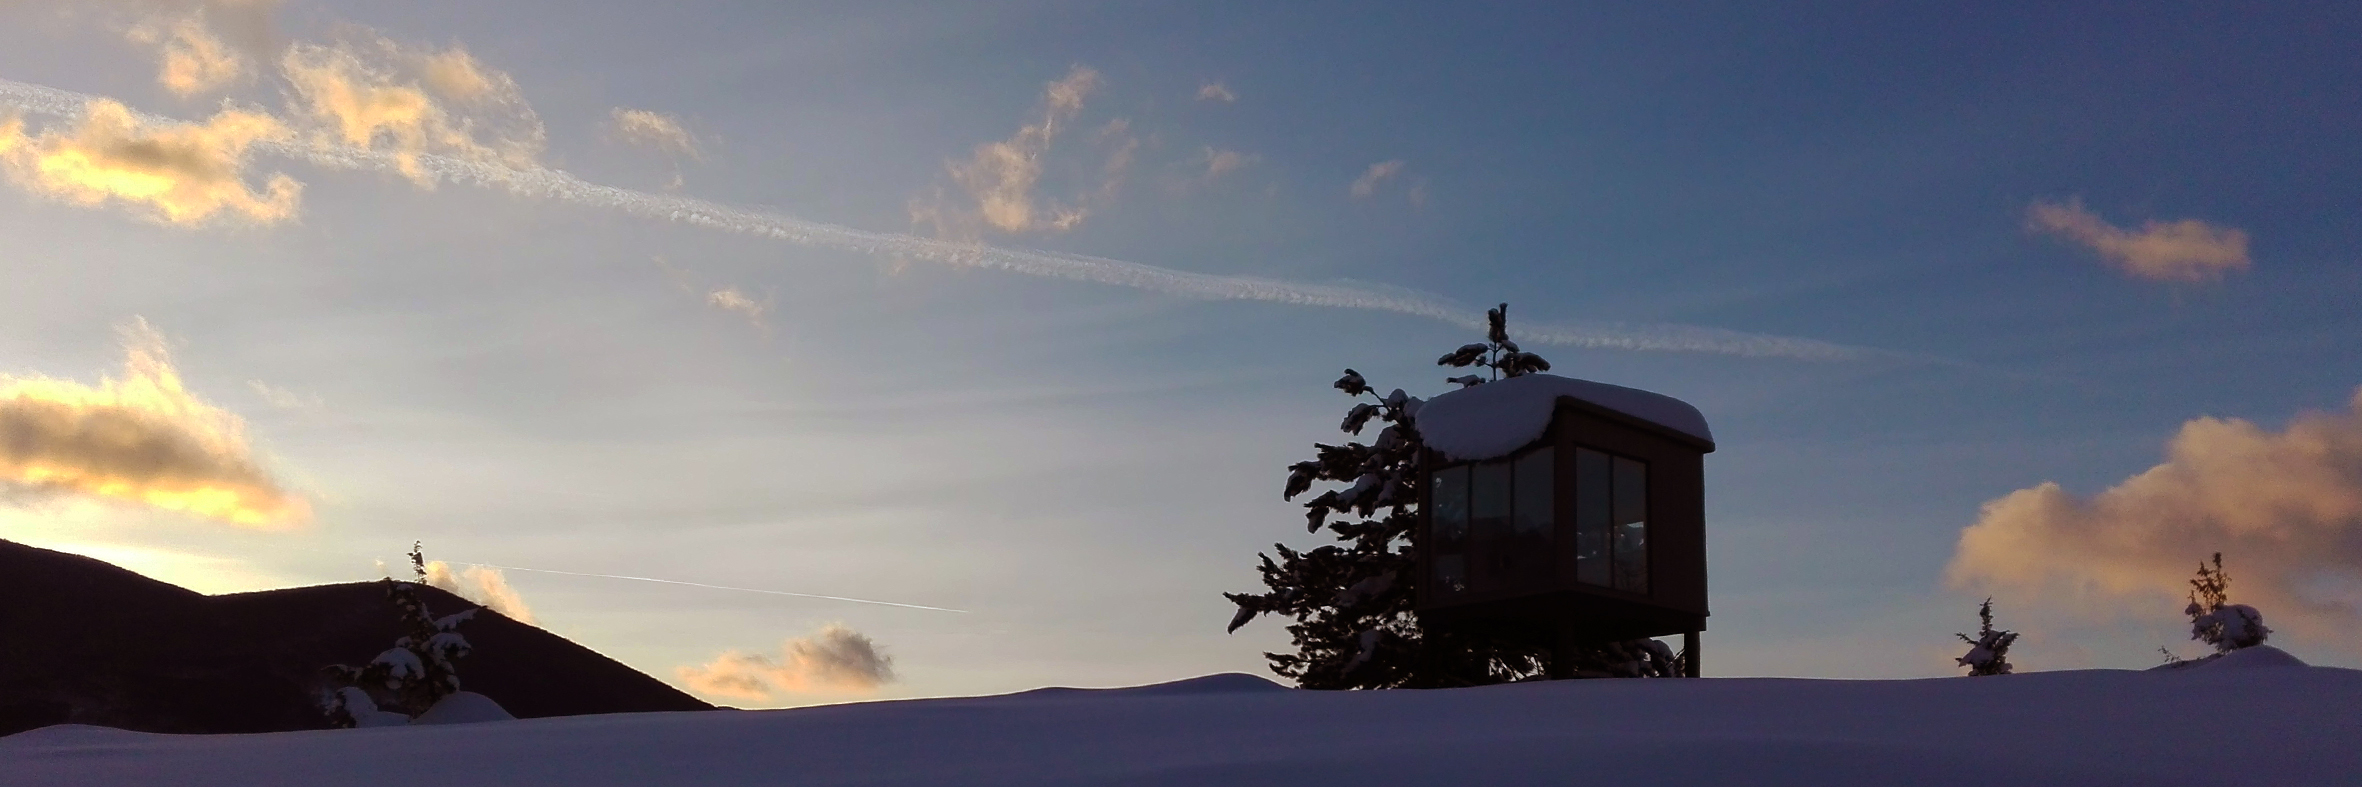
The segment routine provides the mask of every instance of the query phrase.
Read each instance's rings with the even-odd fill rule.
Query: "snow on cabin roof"
[[[1548,428],[1560,397],[1572,397],[1712,444],[1712,437],[1705,419],[1695,407],[1672,397],[1637,389],[1552,375],[1531,374],[1489,382],[1445,393],[1425,402],[1416,415],[1416,426],[1426,445],[1457,462],[1501,457],[1540,438]]]

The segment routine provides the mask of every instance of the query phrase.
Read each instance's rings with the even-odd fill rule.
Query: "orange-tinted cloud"
[[[221,216],[256,223],[275,223],[296,215],[302,185],[283,174],[272,173],[257,190],[243,178],[249,148],[258,142],[285,138],[289,131],[270,115],[226,108],[202,124],[148,124],[120,103],[102,99],[89,102],[84,117],[70,131],[53,129],[29,136],[21,119],[0,120],[0,161],[11,181],[38,194],[89,207],[116,202],[144,209],[150,217],[174,224],[201,224]]]
[[[2169,444],[2167,461],[2085,500],[2049,482],[1986,503],[1977,522],[1962,533],[1947,575],[1954,586],[2175,615],[2198,560],[2221,551],[2234,578],[2233,600],[2259,607],[2272,625],[2301,635],[2336,636],[2347,646],[2360,645],[2349,634],[2362,619],[2362,393],[2362,391],[2357,392],[2347,411],[2303,414],[2277,433],[2239,419],[2200,418],[2187,422]]]
[[[1077,65],[1066,76],[1046,86],[1039,120],[1025,125],[1010,139],[980,144],[967,160],[947,162],[949,177],[973,205],[949,205],[940,191],[930,200],[912,202],[913,221],[930,221],[943,232],[976,222],[1007,234],[1033,231],[1062,232],[1076,227],[1089,215],[1087,207],[1040,199],[1035,192],[1043,177],[1045,157],[1066,124],[1079,114],[1087,97],[1100,85],[1100,76],[1095,70]],[[1130,151],[1127,147],[1121,154],[1128,163]]]
[[[282,489],[254,460],[239,418],[200,400],[185,389],[166,352],[162,338],[140,321],[126,331],[127,364],[122,380],[103,380],[95,386],[41,377],[0,377],[0,487],[119,500],[250,526],[294,524],[309,517],[307,503]]]
[[[221,89],[249,74],[247,58],[233,47],[216,36],[206,24],[203,9],[199,8],[189,15],[175,19],[162,16],[152,17],[129,29],[126,34],[132,41],[157,47],[159,59],[159,83],[175,94],[184,98]]]
[[[325,45],[300,43],[290,47],[280,61],[280,71],[293,89],[293,116],[314,126],[314,136],[322,142],[392,152],[403,175],[424,186],[433,181],[416,163],[418,155],[430,153],[520,167],[532,167],[546,141],[546,131],[509,75],[484,67],[463,49],[418,50],[366,33]]]
[[[1223,103],[1233,103],[1237,100],[1237,96],[1221,82],[1209,82],[1203,84],[1196,95],[1197,99],[1203,101],[1215,101]]]
[[[703,665],[678,667],[675,674],[693,691],[712,696],[748,701],[765,701],[780,693],[833,692],[866,692],[896,680],[891,660],[871,639],[840,624],[829,624],[810,636],[785,641],[781,658],[732,650]]]
[[[2251,266],[2246,232],[2191,219],[2170,222],[2148,221],[2136,232],[2115,226],[2083,207],[2078,199],[2063,204],[2037,201],[2028,208],[2027,229],[2048,234],[2091,248],[2112,265],[2137,278],[2167,281],[2209,281]]]
[[[652,111],[622,108],[616,108],[611,111],[609,126],[616,138],[627,143],[646,147],[666,153],[698,158],[700,153],[694,138],[682,125],[677,117]]]
[[[506,580],[504,574],[497,568],[472,564],[456,572],[444,561],[430,561],[425,564],[426,584],[442,589],[489,608],[511,619],[530,625],[537,623],[529,606]]]
[[[768,302],[756,301],[735,287],[722,287],[713,290],[706,295],[708,304],[718,309],[740,315],[756,328],[768,332],[768,327],[763,317],[771,306]]]

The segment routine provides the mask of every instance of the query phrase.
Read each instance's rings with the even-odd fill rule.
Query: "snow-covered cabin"
[[[1696,675],[1697,638],[1707,616],[1702,457],[1716,448],[1706,422],[1696,407],[1662,394],[1566,377],[1533,374],[1493,381],[1436,396],[1417,411],[1416,424],[1428,450],[1420,552],[1426,581],[1418,583],[1421,618],[1435,625],[1505,627],[1526,636],[1548,637],[1555,647],[1680,634],[1692,655],[1688,670]]]

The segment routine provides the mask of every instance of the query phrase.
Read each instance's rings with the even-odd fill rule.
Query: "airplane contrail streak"
[[[683,196],[651,193],[591,183],[559,170],[516,167],[431,154],[413,156],[413,165],[433,178],[617,211],[640,217],[779,240],[807,247],[909,258],[945,264],[1126,287],[1200,299],[1243,300],[1395,312],[1482,330],[1484,317],[1436,295],[1402,289],[1299,282],[1248,276],[1203,274],[1102,257],[1004,247],[864,230]],[[1890,353],[1814,340],[1681,325],[1580,324],[1524,327],[1512,332],[1518,339],[1545,344],[1628,350],[1694,352],[1825,361],[1851,360]],[[334,169],[399,172],[395,154],[349,146],[296,140],[256,143],[266,152]],[[95,96],[0,78],[0,107],[58,117],[79,117]],[[141,121],[164,126],[185,124],[176,119],[136,112]]]
[[[481,563],[450,561],[454,564],[476,566],[512,571],[630,580],[705,588],[837,601],[967,614],[966,610],[866,599],[728,586],[655,578],[530,568]]]

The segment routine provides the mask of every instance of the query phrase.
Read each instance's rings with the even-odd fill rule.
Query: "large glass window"
[[[1438,471],[1431,478],[1433,517],[1431,547],[1436,594],[1445,595],[1470,590],[1485,592],[1546,587],[1554,575],[1554,454],[1545,447],[1510,459],[1459,466]]]
[[[1433,512],[1430,550],[1434,584],[1431,592],[1439,596],[1454,595],[1467,589],[1466,555],[1468,536],[1469,495],[1468,468],[1460,465],[1433,473],[1431,491]]]
[[[1510,530],[1502,551],[1501,567],[1508,585],[1515,588],[1537,588],[1547,586],[1554,577],[1555,552],[1552,548],[1555,525],[1555,499],[1554,450],[1542,447],[1514,459],[1512,513]]]
[[[1614,531],[1615,587],[1619,590],[1646,594],[1649,589],[1647,539],[1647,465],[1638,461],[1617,456],[1614,462]]]
[[[1587,448],[1577,448],[1575,452],[1576,470],[1576,526],[1577,554],[1576,577],[1580,583],[1609,587],[1612,583],[1612,568],[1610,563],[1609,536],[1613,511],[1612,482],[1612,460],[1607,454]]]
[[[1577,582],[1643,594],[1649,590],[1647,539],[1647,465],[1640,461],[1585,448],[1576,449],[1576,496]]]
[[[1470,500],[1470,551],[1476,567],[1470,578],[1470,586],[1477,591],[1497,590],[1505,584],[1501,561],[1503,553],[1502,547],[1508,533],[1511,509],[1511,468],[1508,462],[1488,462],[1471,465]]]

